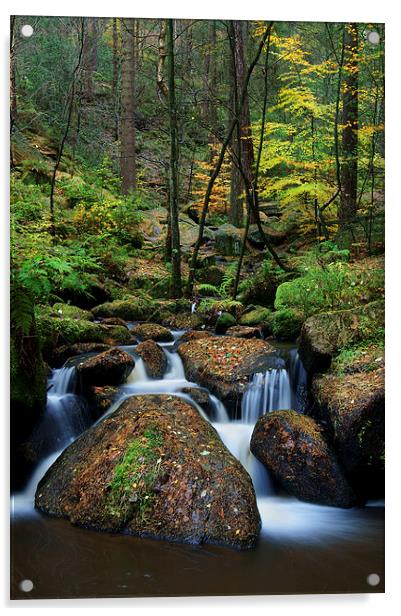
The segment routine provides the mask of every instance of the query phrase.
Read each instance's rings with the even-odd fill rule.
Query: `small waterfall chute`
[[[285,368],[275,368],[262,373],[255,373],[252,377],[242,399],[241,411],[242,421],[248,424],[255,424],[258,418],[264,414],[273,410],[285,410],[291,408],[291,389],[289,375]]]

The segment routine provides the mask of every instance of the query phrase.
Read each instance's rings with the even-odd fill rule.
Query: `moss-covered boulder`
[[[54,351],[58,347],[66,345],[73,345],[79,343],[101,343],[109,345],[126,344],[131,344],[133,337],[127,328],[120,326],[108,326],[84,320],[65,318],[57,318],[46,316],[38,316],[37,321],[38,333],[41,341],[44,358],[52,365],[52,359]]]
[[[107,317],[105,318],[101,318],[100,321],[102,325],[108,325],[116,326],[116,325],[127,328],[127,322],[122,319],[118,317]]]
[[[384,369],[380,364],[370,370],[363,370],[364,363],[358,362],[359,369],[350,373],[338,374],[332,373],[313,377],[312,394],[317,405],[320,416],[330,424],[334,437],[334,443],[339,457],[351,480],[355,490],[362,498],[380,497],[384,495],[385,413],[385,392]],[[383,358],[379,355],[373,361]]]
[[[225,269],[221,266],[214,265],[210,265],[210,266],[202,268],[197,275],[198,283],[205,284],[209,284],[214,286],[219,287],[223,281],[225,272]]]
[[[273,308],[277,289],[279,285],[278,277],[274,273],[268,274],[263,272],[262,270],[246,280],[246,286],[244,290],[242,290],[239,296],[240,301],[245,304],[253,304]]]
[[[69,358],[81,355],[88,354],[99,353],[109,349],[110,345],[102,343],[87,343],[78,343],[70,345],[63,345],[55,349],[52,355],[52,368],[61,368]]]
[[[275,229],[271,226],[266,225],[262,225],[263,231],[266,237],[267,237],[271,244],[276,245],[276,246],[281,244],[287,239],[287,235],[284,231]],[[250,226],[248,234],[248,240],[254,247],[261,249],[265,247],[264,239],[260,233],[259,228],[256,224]]]
[[[155,306],[153,302],[147,299],[131,297],[131,299],[121,300],[117,300],[99,305],[92,309],[92,312],[95,318],[103,318],[118,317],[126,321],[148,320],[155,311]]]
[[[299,313],[291,309],[283,309],[272,313],[270,323],[273,335],[280,341],[294,341],[299,337],[304,319]]]
[[[124,383],[127,378],[135,366],[135,362],[132,356],[118,348],[113,348],[87,359],[77,364],[76,369],[80,379],[81,387],[85,390],[94,385],[100,386],[107,385],[118,385]]]
[[[217,231],[215,237],[215,248],[218,253],[225,256],[240,256],[244,232],[244,231],[228,223],[220,226]]]
[[[181,344],[177,350],[182,359],[187,379],[207,388],[223,402],[229,411],[235,413],[241,402],[242,396],[248,385],[249,377],[254,373],[268,368],[275,351],[266,341],[257,339],[245,339],[225,336],[200,339]]]
[[[219,438],[214,428],[191,406],[176,396],[133,396],[123,402],[117,411],[83,434],[63,452],[38,485],[35,502],[37,508],[49,514],[68,519],[74,524],[102,531],[119,532],[159,539],[192,543],[213,543],[242,548],[254,547],[260,530],[260,520],[251,479],[239,462],[231,455]]]
[[[235,317],[231,314],[227,312],[223,312],[218,318],[216,322],[215,329],[216,334],[222,334],[226,333],[227,329],[235,325],[236,321]]]
[[[146,371],[150,378],[161,379],[166,371],[167,365],[167,357],[163,351],[154,340],[147,340],[138,344],[134,352],[141,357],[145,365]]]
[[[270,323],[272,312],[271,310],[262,306],[255,306],[245,312],[244,312],[239,321],[240,325],[252,327],[257,326],[261,326],[266,327],[270,329]]]
[[[93,321],[94,318],[92,312],[69,304],[59,303],[55,303],[52,307],[46,306],[41,307],[40,310],[44,312],[53,317],[64,318],[82,319],[86,320]]]
[[[264,414],[256,423],[251,440],[251,451],[267,468],[288,493],[301,500],[314,503],[339,507],[350,507],[356,503],[355,496],[346,478],[333,450],[326,442],[323,436],[322,430],[312,418],[300,414],[294,411],[277,411]]]
[[[341,349],[359,341],[377,337],[379,330],[384,331],[384,301],[379,300],[358,308],[318,314],[307,319],[303,325],[299,343],[299,353],[302,361],[307,371],[312,373],[319,372],[325,372],[330,366],[333,357]]]
[[[173,336],[170,331],[166,327],[153,323],[141,323],[132,328],[132,333],[139,339],[144,341],[147,340],[153,340],[157,342],[171,342],[174,340]]]

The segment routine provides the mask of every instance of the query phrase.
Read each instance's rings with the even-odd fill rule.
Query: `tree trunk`
[[[342,137],[342,148],[343,160],[341,178],[341,192],[340,219],[344,228],[355,217],[357,209],[357,181],[358,117],[358,35],[357,24],[353,23],[344,25],[344,64],[343,69],[345,76],[342,100],[343,104],[343,114],[342,123],[344,127]]]
[[[113,45],[113,56],[112,67],[113,65],[112,80],[113,113],[115,120],[115,140],[117,141],[119,137],[119,129],[118,96],[118,88],[119,66],[119,52],[118,33],[118,29],[117,18],[113,18],[113,39],[112,37]]]
[[[168,94],[168,88],[165,79],[165,62],[167,54],[166,47],[166,24],[165,20],[161,20],[160,30],[158,40],[158,44],[159,56],[157,70],[157,85],[160,98],[167,98]]]
[[[122,57],[121,80],[121,161],[122,190],[125,195],[136,188],[136,177],[135,130],[134,112],[135,96],[135,54],[134,50],[135,32],[135,19],[121,19],[122,33]]]
[[[169,191],[171,242],[172,284],[172,291],[173,297],[182,297],[181,274],[181,263],[180,240],[178,217],[178,150],[177,127],[177,112],[175,94],[174,44],[173,19],[167,20],[167,46],[168,68],[168,102],[170,129],[170,174]]]
[[[241,156],[244,171],[248,179],[248,184],[252,186],[253,178],[254,152],[253,147],[250,115],[248,94],[246,94],[244,103],[239,113],[239,129],[233,144],[233,150],[237,157]],[[242,91],[246,74],[246,63],[244,47],[244,23],[240,21],[232,21],[230,25],[230,36],[232,48],[233,66],[232,73],[234,112],[236,115],[238,107],[238,93]],[[229,217],[232,224],[239,226],[243,226],[243,204],[240,195],[243,190],[242,183],[238,177],[238,170],[233,168],[231,180],[230,209]]]

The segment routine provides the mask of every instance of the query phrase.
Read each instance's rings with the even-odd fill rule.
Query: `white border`
[[[81,610],[85,608],[92,611],[111,608],[159,611],[167,614],[191,610],[193,614],[226,610],[233,614],[242,614],[247,607],[260,615],[268,609],[281,614],[313,615],[346,613],[380,616],[396,606],[397,599],[400,595],[399,530],[401,525],[399,456],[400,446],[400,375],[399,357],[401,310],[399,287],[401,231],[401,129],[401,70],[401,22],[396,0],[335,0],[331,2],[301,0],[256,0],[243,6],[230,0],[203,0],[198,4],[176,0],[139,3],[118,0],[103,2],[70,0],[65,5],[48,0],[28,1],[24,0],[6,1],[1,6],[1,40],[2,62],[1,66],[2,136],[0,151],[0,166],[2,193],[0,233],[1,245],[0,288],[3,292],[0,308],[3,319],[2,338],[2,351],[0,355],[3,400],[1,415],[3,419],[1,461],[6,480],[1,511],[3,517],[0,579],[2,586],[3,607],[19,611],[23,609],[40,610],[44,608]],[[8,560],[8,453],[9,449],[7,416],[8,400],[8,296],[8,243],[7,239],[8,169],[8,72],[9,14],[32,15],[77,15],[151,17],[270,19],[286,21],[367,21],[386,23],[386,231],[387,255],[386,259],[387,337],[387,450],[386,595],[327,595],[201,598],[185,599],[106,599],[8,602],[9,565]]]

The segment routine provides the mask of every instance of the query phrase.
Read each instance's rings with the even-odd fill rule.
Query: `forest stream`
[[[44,598],[113,597],[304,593],[384,592],[384,507],[381,501],[368,502],[366,506],[343,509],[306,503],[286,495],[276,486],[265,468],[250,452],[249,444],[254,424],[261,414],[274,410],[294,409],[302,413],[302,392],[306,383],[306,374],[294,346],[277,344],[275,366],[265,373],[254,374],[243,397],[240,416],[231,419],[222,401],[210,394],[211,411],[208,415],[183,389],[200,387],[186,378],[182,361],[174,346],[185,330],[172,331],[174,342],[160,343],[169,362],[163,379],[149,379],[143,361],[135,352],[136,345],[119,347],[134,357],[136,366],[120,389],[116,401],[97,422],[110,415],[128,397],[143,394],[167,394],[183,398],[214,426],[225,445],[251,475],[263,527],[256,547],[244,551],[215,545],[191,545],[118,534],[103,533],[72,526],[68,521],[46,516],[33,507],[37,484],[61,452],[93,422],[87,404],[77,393],[76,358],[67,361],[63,368],[53,370],[49,379],[47,405],[39,430],[42,444],[42,458],[23,491],[14,494],[12,504],[12,594],[14,598]],[[32,580],[33,588],[28,594],[20,588],[21,580]],[[374,572],[380,576],[379,584],[369,587],[367,577]]]

